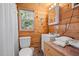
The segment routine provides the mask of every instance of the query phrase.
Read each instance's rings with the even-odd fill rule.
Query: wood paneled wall
[[[54,32],[54,25],[49,25],[49,32],[52,33]]]
[[[39,53],[40,49],[41,44],[40,46],[41,43],[40,40],[42,32],[43,33],[48,33],[48,32],[47,28],[48,30],[47,26],[48,28],[47,21],[48,17],[48,13],[47,10],[48,12],[47,4],[43,5],[45,4],[39,4],[41,5],[37,4],[33,3],[35,4],[31,3],[20,3],[15,5],[17,5],[17,10],[21,9],[28,10],[33,10],[35,14],[34,25],[34,31],[21,31],[20,28],[20,19],[18,19],[18,23],[19,29],[18,27],[19,33],[18,32],[20,38],[21,37],[25,37],[23,36],[27,37],[25,36],[31,36],[32,40],[31,38],[31,47],[34,47],[35,48],[35,52],[38,53]],[[42,24],[40,23],[40,19],[39,18],[41,14],[44,16]],[[19,17],[18,16],[18,18],[19,18]],[[19,41],[20,41],[20,40],[19,39]]]
[[[60,10],[60,20],[58,33],[62,34],[60,35],[65,35],[71,37],[75,39],[79,39],[79,25],[78,27],[79,23],[79,7],[73,8],[72,10],[72,4],[70,3],[66,4],[59,4],[61,9]]]

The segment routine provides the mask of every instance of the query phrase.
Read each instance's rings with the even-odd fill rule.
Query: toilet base
[[[33,56],[34,50],[34,48],[24,48],[19,51],[19,56]]]

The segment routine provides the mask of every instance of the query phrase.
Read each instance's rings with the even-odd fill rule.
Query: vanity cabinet
[[[44,43],[44,47],[45,45],[44,50],[44,55],[47,56],[62,56],[64,55],[52,47],[50,46],[52,45],[50,45],[45,42]]]
[[[44,42],[44,55],[47,56],[79,56],[79,48],[77,48],[70,46],[65,46],[64,48],[59,46],[55,44],[51,41],[46,41],[48,42]]]

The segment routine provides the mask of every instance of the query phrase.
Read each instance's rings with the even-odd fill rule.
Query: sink
[[[44,41],[54,41],[56,37],[60,36],[60,35],[55,33],[53,34],[42,34],[41,37],[41,48],[44,53]]]

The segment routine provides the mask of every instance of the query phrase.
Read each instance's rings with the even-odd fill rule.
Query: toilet
[[[34,48],[31,47],[30,49],[30,47],[31,37],[20,37],[20,46],[21,50],[19,52],[19,56],[33,56]]]

